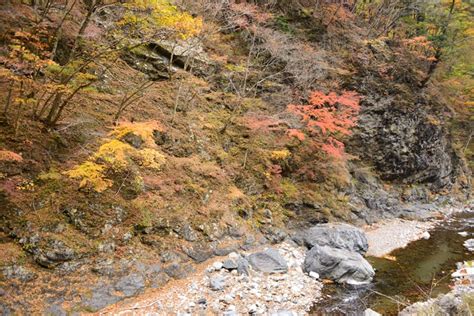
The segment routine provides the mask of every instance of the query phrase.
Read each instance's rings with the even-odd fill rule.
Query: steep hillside
[[[254,4],[223,1],[176,1],[174,6],[165,0],[137,1],[119,3],[103,1],[11,1],[0,5],[0,98],[5,100],[0,128],[0,247],[2,274],[0,278],[0,310],[5,314],[47,313],[61,315],[65,311],[92,312],[151,287],[160,288],[171,278],[185,278],[199,262],[243,248],[283,241],[290,231],[313,224],[337,221],[365,224],[392,217],[433,218],[440,207],[465,202],[470,193],[470,171],[464,155],[470,155],[472,127],[465,110],[453,109],[447,95],[433,67],[440,57],[425,39],[414,40],[393,30],[374,35],[385,26],[377,25],[348,2],[278,1]],[[114,293],[103,292],[111,286]]]

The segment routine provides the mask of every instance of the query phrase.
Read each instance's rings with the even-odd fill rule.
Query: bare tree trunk
[[[56,114],[56,113],[59,109],[63,95],[63,92],[60,92],[56,93],[52,104],[50,109],[48,115],[45,120],[46,124],[51,125],[51,123]]]
[[[9,87],[6,103],[3,111],[3,115],[6,116],[8,112],[9,108],[11,104],[12,94],[13,96],[14,81],[12,80]]]
[[[17,105],[17,110],[14,122],[14,136],[17,137],[18,133],[19,125],[21,110],[21,103]],[[22,98],[23,98],[23,81],[20,82],[20,86],[19,97]]]
[[[80,28],[76,37],[74,40],[73,47],[71,51],[70,58],[72,58],[75,54],[78,48],[79,42],[82,38],[87,27],[88,26],[93,13],[101,2],[101,0],[91,0],[91,3],[87,10],[86,16],[85,17],[81,24]]]
[[[54,36],[54,40],[53,47],[50,59],[53,60],[55,59],[59,42],[62,36],[62,27],[65,21],[74,7],[76,3],[77,0],[73,0],[73,1],[69,9],[67,9],[68,1],[66,4],[66,11],[63,16],[58,26],[55,31]]]

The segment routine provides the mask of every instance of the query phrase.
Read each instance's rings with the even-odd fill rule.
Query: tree
[[[340,140],[341,137],[345,135],[351,135],[351,128],[356,126],[357,118],[360,110],[359,102],[360,102],[360,96],[354,91],[345,91],[341,95],[332,92],[328,94],[318,91],[312,93],[309,100],[309,104],[288,106],[289,111],[299,116],[301,119],[304,125],[303,131],[300,130],[291,129],[288,132],[290,136],[293,136],[301,140],[305,139],[303,131],[306,132],[311,138],[312,141],[318,145],[325,153],[334,158],[343,158],[344,146]]]

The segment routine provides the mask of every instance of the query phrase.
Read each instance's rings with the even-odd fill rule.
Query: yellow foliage
[[[125,143],[118,140],[114,139],[102,145],[99,149],[94,156],[95,159],[102,161],[109,165],[114,169],[120,170],[126,168],[129,163],[128,157],[134,152],[134,148],[128,144]]]
[[[167,0],[134,0],[125,5],[130,9],[125,15],[123,19],[119,24],[126,25],[141,25],[141,28],[163,28],[170,29],[182,39],[186,39],[198,35],[201,31],[203,26],[203,22],[201,18],[193,18],[190,14],[181,11]],[[142,11],[143,16],[137,15],[137,10]]]
[[[148,122],[144,123],[129,123],[123,124],[109,134],[115,138],[101,145],[95,154],[94,154],[84,163],[65,173],[71,178],[76,179],[81,179],[80,187],[91,186],[96,192],[102,192],[112,185],[113,181],[106,178],[105,171],[125,171],[132,170],[134,164],[157,171],[160,171],[166,160],[164,155],[157,150],[149,147],[156,147],[153,138],[153,132],[157,130],[162,130],[157,122]],[[138,150],[130,145],[119,139],[130,133],[132,133],[142,138],[144,144],[149,146],[141,150]],[[133,180],[132,185],[139,187],[143,185],[143,180],[138,174]]]
[[[90,161],[86,161],[86,162],[69,171],[65,172],[65,174],[74,179],[80,179],[80,189],[88,186],[92,187],[95,191],[99,192],[103,192],[114,183],[110,180],[106,179],[104,174],[105,166],[100,165]]]
[[[136,156],[139,165],[144,167],[158,171],[161,170],[161,169],[165,162],[165,156],[156,150],[155,149],[145,148],[145,149],[138,151],[137,155]]]
[[[271,154],[271,159],[277,161],[282,161],[288,159],[291,155],[291,153],[286,149],[281,150],[273,151]]]
[[[123,123],[118,126],[115,130],[110,133],[110,136],[114,136],[118,139],[121,139],[128,134],[131,133],[140,137],[147,147],[154,147],[155,145],[154,139],[153,135],[155,131],[162,131],[163,129],[160,124],[156,121],[149,121],[151,122],[135,123]]]

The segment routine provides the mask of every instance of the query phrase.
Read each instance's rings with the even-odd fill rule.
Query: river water
[[[389,255],[396,257],[396,261],[371,257],[367,258],[376,270],[376,275],[372,284],[365,286],[354,287],[338,285],[326,285],[322,299],[316,303],[311,312],[312,315],[361,315],[368,307],[384,315],[395,315],[407,305],[449,292],[452,282],[450,274],[456,270],[456,263],[474,259],[474,255],[464,248],[463,243],[466,239],[474,238],[474,212],[464,212],[457,215],[435,227],[430,233],[431,237],[426,240],[418,240],[411,243],[405,248],[396,250]],[[464,237],[458,232],[467,232],[468,236]]]

